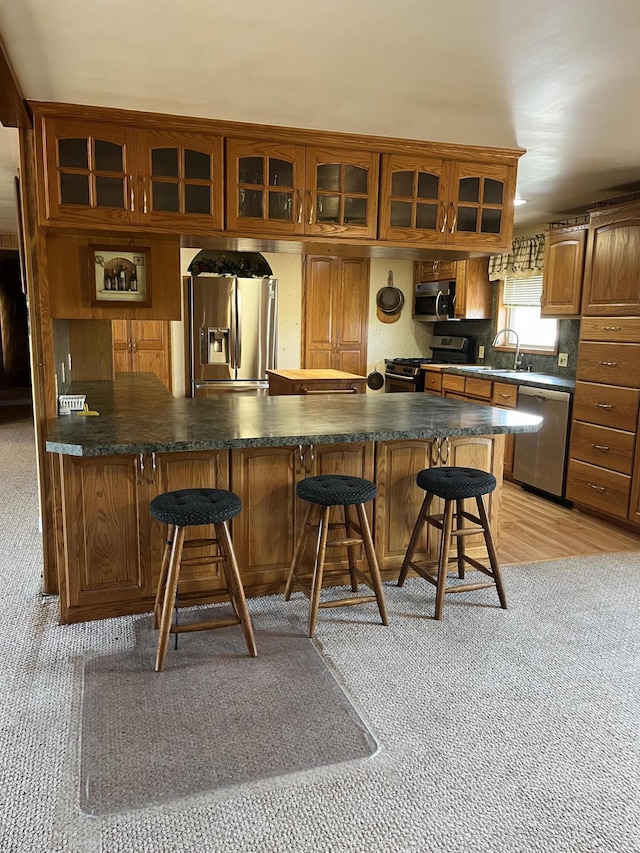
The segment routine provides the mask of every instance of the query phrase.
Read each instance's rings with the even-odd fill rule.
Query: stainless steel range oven
[[[473,342],[472,338],[461,336],[443,336],[437,335],[432,337],[431,346],[432,353],[431,357],[385,359],[385,393],[396,393],[419,392],[424,391],[424,371],[419,367],[423,364],[445,364],[468,363],[475,357]]]

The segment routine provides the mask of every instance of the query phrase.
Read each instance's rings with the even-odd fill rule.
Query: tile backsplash
[[[492,342],[497,330],[495,319],[489,320],[476,320],[450,321],[434,324],[434,334],[458,334],[472,337],[476,347],[484,346],[485,351],[484,363],[500,368],[509,369],[513,367],[514,353],[493,350]],[[523,365],[531,364],[531,370],[565,378],[575,378],[576,370],[580,320],[559,320],[559,339],[558,352],[568,353],[568,367],[558,367],[558,355],[531,354],[523,353]]]

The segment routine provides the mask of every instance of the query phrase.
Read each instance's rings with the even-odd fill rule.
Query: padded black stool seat
[[[474,590],[495,586],[502,608],[506,608],[506,598],[494,543],[483,495],[489,494],[495,490],[497,482],[493,475],[483,470],[463,467],[440,467],[421,470],[418,474],[416,482],[426,493],[403,563],[397,585],[402,586],[410,569],[437,587],[434,619],[441,620],[445,594]],[[436,567],[423,565],[413,559],[422,536],[425,524],[439,528],[441,533],[438,563]],[[465,579],[465,563],[492,578],[489,582],[455,584],[447,587],[447,572],[450,560],[449,555],[451,542],[455,537],[457,545],[457,555],[453,559],[457,561],[459,579]],[[483,533],[489,567],[465,552],[464,536]],[[444,511],[440,514],[429,514],[434,495],[444,500]],[[478,515],[474,515],[465,509],[465,499],[475,499]],[[473,526],[465,525],[466,520],[473,522]]]
[[[443,467],[421,470],[417,476],[417,485],[424,490],[447,500],[456,500],[460,498],[469,498],[491,493],[496,487],[497,483],[496,479],[492,474],[478,469],[458,467]]]
[[[371,481],[361,478],[342,475],[322,475],[306,478],[297,484],[297,494],[303,500],[325,506],[350,505],[369,502],[377,497],[377,486]]]
[[[297,486],[297,496],[309,503],[305,516],[302,534],[297,543],[285,590],[285,601],[289,600],[296,582],[310,599],[308,637],[314,637],[319,607],[336,607],[376,601],[383,624],[387,625],[387,616],[379,568],[364,505],[377,496],[376,484],[363,478],[341,475],[321,475],[303,479]],[[352,592],[358,592],[358,578],[371,587],[375,595],[355,596],[320,602],[323,578],[329,576],[324,571],[326,551],[328,547],[346,547]],[[309,536],[314,536],[316,543],[314,566],[310,578],[298,573]],[[356,550],[362,545],[364,549],[369,571],[368,578],[357,566]],[[329,523],[331,507],[342,507],[342,521]],[[328,540],[329,529],[344,528],[345,537]]]
[[[219,522],[232,519],[241,512],[242,507],[240,497],[233,492],[217,489],[191,489],[165,493],[158,496],[151,501],[150,506],[151,515],[161,522],[178,526],[197,525]]]
[[[159,495],[150,502],[151,517],[168,526],[163,558],[154,607],[154,627],[160,628],[156,658],[156,672],[163,669],[167,653],[169,634],[187,631],[205,630],[241,624],[250,655],[255,657],[257,653],[249,614],[235,554],[229,533],[228,521],[240,513],[242,506],[239,496],[227,490],[200,488],[169,492]],[[235,615],[232,617],[182,625],[171,625],[172,612],[176,599],[181,566],[220,564],[224,573],[227,587],[220,590],[229,596]],[[215,537],[199,539],[185,540],[185,527],[214,524]],[[183,548],[205,548],[213,545],[215,553],[183,559]]]

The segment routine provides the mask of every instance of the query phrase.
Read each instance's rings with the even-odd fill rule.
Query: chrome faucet
[[[505,328],[498,330],[491,345],[495,347],[495,346],[500,336],[504,333],[511,333],[515,336],[516,342],[514,365],[513,369],[516,370],[520,369],[522,362],[522,358],[520,354],[519,334],[512,328],[505,327]]]

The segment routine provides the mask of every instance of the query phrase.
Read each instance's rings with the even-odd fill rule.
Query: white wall
[[[413,262],[406,260],[372,259],[370,264],[369,327],[367,373],[377,369],[384,373],[384,359],[394,357],[413,357],[430,355],[429,346],[432,334],[432,325],[413,321],[411,317],[411,303],[413,287]],[[278,368],[283,369],[295,369],[301,366],[301,320],[303,256],[298,254],[263,253],[278,282]],[[382,322],[377,318],[376,293],[386,285],[389,271],[393,272],[394,285],[404,292],[405,303],[400,316],[395,323]],[[176,397],[185,396],[184,380],[185,362],[183,321],[173,321],[172,326],[172,354],[173,392]],[[188,266],[200,249],[181,249],[181,275],[188,275]]]

